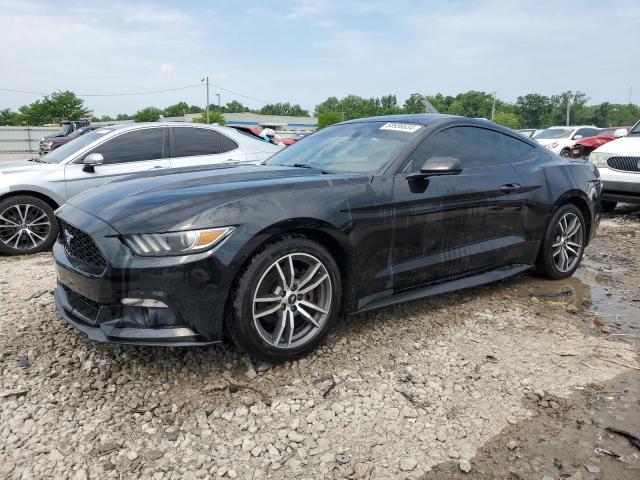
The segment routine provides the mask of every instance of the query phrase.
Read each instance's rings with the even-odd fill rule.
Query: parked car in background
[[[592,151],[611,141],[626,135],[631,127],[627,126],[622,127],[612,127],[601,129],[599,133],[595,136],[586,138],[576,141],[570,152],[570,158],[588,158]]]
[[[40,139],[39,145],[39,150],[42,150],[42,144],[54,139],[62,137],[67,137],[73,132],[83,127],[90,125],[89,120],[79,120],[77,121],[62,121],[58,123],[59,127],[58,131],[50,135],[45,136]]]
[[[569,162],[512,130],[486,121],[454,116],[421,114],[365,118],[326,127],[279,152],[261,165],[226,166],[176,170],[153,176],[145,173],[113,182],[70,199],[57,213],[62,230],[53,250],[59,280],[55,293],[58,313],[94,341],[150,345],[200,345],[222,341],[224,334],[253,356],[271,361],[290,360],[310,352],[323,340],[340,314],[354,313],[496,281],[536,267],[539,273],[553,279],[567,278],[576,270],[599,221],[600,183],[596,167],[587,162]]]
[[[542,145],[548,148],[555,153],[563,157],[569,157],[570,151],[576,141],[585,138],[595,136],[601,130],[594,126],[554,126],[543,131],[533,138]]]
[[[46,138],[42,138],[39,143],[39,154],[43,155],[80,136],[91,131],[101,128],[100,126],[90,125],[88,126],[81,127],[73,131],[69,135],[63,136],[59,136]]]
[[[589,160],[598,167],[603,183],[604,190],[603,197],[603,211],[613,211],[619,202],[623,203],[640,204],[640,121],[630,129],[626,136],[613,140],[599,147],[590,154]]]
[[[274,145],[248,137],[231,128],[200,124],[155,122],[101,127],[78,137],[35,160],[0,163],[0,254],[14,254],[33,253],[50,248],[59,230],[53,212],[68,199],[88,189],[134,173],[168,168],[242,162],[256,163],[265,160],[283,147]]]
[[[544,130],[538,129],[521,129],[517,131],[521,133],[524,135],[530,138],[535,138],[535,136],[543,131]]]

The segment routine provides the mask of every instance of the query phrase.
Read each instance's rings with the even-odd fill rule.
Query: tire
[[[19,195],[6,198],[0,201],[0,254],[11,255],[29,254],[49,250],[55,241],[58,231],[58,227],[53,210],[49,204],[36,197],[25,195]]]
[[[614,211],[617,205],[617,202],[611,201],[603,201],[601,206],[602,212],[606,213],[610,213]]]
[[[256,358],[272,362],[280,362],[298,358],[314,350],[326,336],[338,317],[342,295],[341,277],[335,261],[329,252],[321,245],[302,236],[286,236],[267,246],[254,255],[235,283],[228,307],[225,325],[226,333],[237,346]],[[290,261],[293,262],[295,275],[292,289]],[[311,308],[307,305],[319,307],[322,311]],[[314,272],[316,261],[320,264]],[[295,326],[291,330],[292,318]],[[306,291],[317,283],[314,289]]]
[[[569,149],[566,149],[566,148],[562,150],[559,155],[564,158],[568,158],[569,156]]]
[[[587,234],[585,220],[579,208],[572,204],[567,204],[560,207],[555,213],[550,221],[544,236],[536,265],[537,272],[550,279],[562,279],[571,276],[579,267],[587,241]],[[575,235],[570,235],[574,228],[577,229]],[[577,223],[573,223],[574,219]]]

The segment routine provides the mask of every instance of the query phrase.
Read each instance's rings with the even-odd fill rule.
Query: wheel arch
[[[302,236],[323,246],[333,257],[336,262],[341,279],[343,296],[342,310],[349,309],[355,295],[354,283],[353,281],[354,271],[351,259],[352,254],[345,234],[328,222],[316,219],[306,218],[298,218],[281,221],[264,228],[253,236],[252,240],[238,253],[239,262],[227,296],[227,304],[232,297],[232,293],[236,287],[238,281],[253,257],[269,245],[284,237],[294,235]]]
[[[591,234],[594,216],[595,214],[592,207],[592,204],[586,194],[578,189],[565,192],[556,202],[552,211],[552,215],[561,207],[568,204],[574,204],[581,212],[585,221],[587,232],[587,242],[591,238]]]
[[[60,205],[53,197],[44,193],[30,190],[13,190],[0,195],[0,202],[8,198],[19,196],[31,196],[40,199],[46,203],[55,211]]]

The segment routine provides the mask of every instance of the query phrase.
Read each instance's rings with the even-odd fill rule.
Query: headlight
[[[612,155],[610,153],[594,151],[589,156],[589,161],[591,162],[598,167],[605,167],[607,166],[607,162],[608,158]]]
[[[176,255],[195,253],[203,251],[213,247],[219,244],[232,233],[235,227],[220,227],[220,228],[151,234],[136,234],[123,236],[123,240],[136,255],[145,256],[153,256]]]

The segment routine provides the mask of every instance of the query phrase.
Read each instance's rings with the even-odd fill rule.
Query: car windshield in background
[[[88,127],[83,127],[74,131],[68,135],[71,138],[75,138],[83,134],[87,131]]]
[[[613,128],[615,129],[602,129],[598,134],[598,135],[605,136],[613,136],[615,132],[617,129]]]
[[[76,138],[41,157],[41,160],[50,163],[59,163],[69,156],[110,132],[113,130],[107,129],[98,129]]]
[[[269,159],[266,163],[270,165],[295,166],[306,166],[331,173],[373,173],[378,171],[396,157],[401,150],[424,128],[419,124],[387,122],[363,122],[331,126],[303,139],[281,151]]]
[[[640,120],[631,130],[628,134],[629,135],[640,135]]]
[[[573,130],[572,129],[553,128],[555,129],[547,129],[535,136],[535,139],[555,139],[568,138]]]

